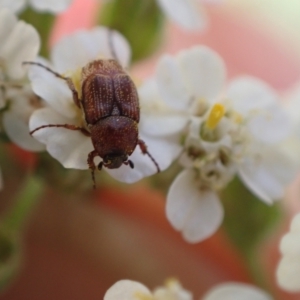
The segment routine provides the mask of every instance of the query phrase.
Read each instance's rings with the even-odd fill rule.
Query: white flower
[[[67,9],[72,2],[74,0],[0,0],[0,8],[4,7],[8,8],[14,12],[19,12],[21,11],[28,5],[32,6],[32,8],[38,11],[43,12],[59,13],[62,12]]]
[[[185,118],[185,125],[182,131],[183,153],[180,159],[181,164],[186,168],[174,181],[167,196],[166,214],[169,220],[176,230],[181,231],[185,239],[190,242],[198,242],[212,235],[219,227],[223,219],[223,209],[216,191],[225,187],[236,174],[240,176],[247,187],[263,201],[269,204],[283,197],[286,185],[294,178],[300,164],[295,158],[295,154],[300,149],[298,143],[292,138],[289,117],[284,111],[276,93],[262,81],[251,77],[243,77],[233,80],[225,90],[225,83],[226,71],[222,59],[213,51],[206,47],[196,47],[180,53],[175,57],[167,56],[162,58],[158,65],[156,77],[161,96],[168,106]]]
[[[103,27],[99,27],[89,31],[81,31],[70,36],[61,41],[53,48],[52,55],[52,69],[60,73],[71,77],[79,93],[81,93],[81,86],[80,79],[82,67],[88,63],[97,59],[114,58],[114,50],[117,59],[123,67],[128,67],[130,56],[130,49],[125,39],[118,33],[107,29]],[[42,125],[55,124],[69,124],[81,127],[86,125],[81,111],[75,104],[72,97],[72,94],[65,81],[56,77],[50,72],[38,66],[31,66],[29,74],[34,92],[42,98],[48,103],[49,107],[35,111],[30,120],[30,130],[33,130]],[[34,137],[46,145],[47,151],[62,164],[65,168],[88,169],[87,159],[88,155],[94,148],[90,138],[79,131],[68,130],[65,128],[60,128],[52,127],[39,130],[34,133]],[[141,153],[141,149],[137,146],[129,159],[134,163],[134,169],[130,169],[129,166],[123,165],[117,169],[109,169],[105,168],[113,177],[121,181],[129,183],[133,182],[157,172],[157,168],[153,162],[148,156]],[[143,130],[140,130],[140,136],[145,142],[148,147],[149,152],[156,160],[156,156],[161,158],[157,162],[161,170],[165,169],[171,162],[175,155],[178,155],[178,151],[169,145],[169,140],[159,139],[154,138],[149,132],[144,134]],[[48,62],[43,62],[44,66]]]
[[[172,20],[185,29],[190,30],[195,30],[204,29],[207,24],[208,20],[207,16],[202,3],[213,3],[220,2],[220,0],[161,0],[157,0],[159,5],[165,14]]]
[[[122,280],[117,282],[111,287],[107,291],[104,297],[104,300],[193,300],[192,294],[188,291],[182,288],[179,282],[175,280],[168,280],[165,286],[157,288],[152,292],[145,286],[141,283],[129,280]],[[254,286],[248,284],[234,283],[229,283],[225,284],[220,284],[209,291],[201,300],[273,300],[268,294]]]
[[[281,259],[277,268],[277,273],[276,271],[278,285],[284,289],[291,292],[299,292],[300,290],[300,235],[300,214],[297,214],[292,220],[289,232],[285,234],[281,240],[280,245],[280,251],[282,255]]]
[[[9,138],[15,143],[26,150],[35,151],[41,150],[43,146],[30,136],[28,130],[28,124],[29,116],[35,108],[33,101],[36,98],[32,91],[25,83],[26,68],[22,64],[22,62],[35,59],[39,49],[40,41],[37,31],[30,25],[22,21],[18,21],[15,15],[7,9],[4,8],[0,10],[0,99],[0,106],[3,110],[1,115],[4,129]]]

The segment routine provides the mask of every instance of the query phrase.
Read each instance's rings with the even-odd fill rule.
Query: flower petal
[[[299,281],[300,271],[300,241],[299,237],[300,229],[300,213],[296,214],[291,222],[290,231],[284,235],[280,242],[280,251],[283,256],[277,268],[276,274],[278,283],[282,288],[291,292],[296,292],[300,291],[300,285]]]
[[[248,284],[236,283],[227,283],[225,284],[221,284],[216,286],[207,293],[202,300],[272,300],[272,297],[262,290],[254,286]]]
[[[296,174],[298,166],[287,154],[281,151],[279,144],[276,149],[269,150],[265,149],[260,150],[261,157],[257,156],[250,157],[246,157],[239,167],[239,174],[246,186],[263,201],[268,204],[271,204],[275,201],[283,198],[287,184],[288,184],[292,181]]]
[[[46,144],[47,151],[62,164],[65,168],[84,169],[88,169],[87,160],[88,155],[93,149],[91,139],[78,131],[69,130],[65,128],[58,128],[54,127],[52,128],[44,128],[37,131],[32,135],[40,142]],[[50,108],[44,108],[35,111],[31,116],[29,124],[30,130],[33,130],[42,125],[57,124],[72,124],[77,125],[73,119],[68,119],[58,113]]]
[[[111,30],[105,27],[97,27],[91,30],[81,30],[60,40],[52,49],[51,56],[56,70],[60,72],[64,72],[77,69],[77,68],[85,66],[89,62],[98,59],[116,58],[123,67],[127,67],[130,61],[131,51],[128,43],[124,37],[119,33],[117,31]]]
[[[0,0],[0,7],[2,8],[4,7],[9,9],[15,13],[20,12],[25,6],[25,0]],[[0,28],[3,28],[1,25]],[[1,37],[0,40],[2,41]],[[0,19],[1,21],[1,16]],[[6,28],[7,30],[7,27]]]
[[[139,295],[141,299],[147,299],[152,296],[152,295],[148,288],[142,284],[138,282],[129,280],[121,280],[117,282],[107,290],[104,296],[104,300],[135,300],[139,299]]]
[[[157,66],[156,73],[156,78],[159,92],[163,100],[172,108],[179,110],[186,110],[192,102],[191,96],[186,88],[183,83],[182,75],[176,62],[175,59],[168,55],[164,55],[160,60]]]
[[[229,85],[228,84],[227,95],[232,103],[234,109],[238,112],[243,115],[247,115],[251,112],[254,112],[279,102],[278,96],[274,90],[264,82],[257,78],[249,76],[242,76],[244,77],[239,77],[231,81]]]
[[[296,257],[294,256],[284,256],[279,263],[276,274],[278,284],[284,289],[291,292],[299,292],[300,290],[300,285],[299,281],[300,275],[300,258],[299,253]]]
[[[30,79],[33,91],[39,96],[43,99],[54,109],[58,112],[63,115],[67,118],[74,118],[78,114],[78,110],[75,105],[73,101],[72,94],[65,81],[59,78],[55,77],[55,75],[41,67],[34,65],[30,65],[28,75]],[[46,66],[50,65],[44,60],[39,59],[39,62]]]
[[[181,112],[176,111],[167,106],[165,102],[161,98],[159,94],[157,85],[155,80],[151,79],[144,82],[142,86],[138,89],[139,99],[140,99],[141,113],[140,123],[139,126],[141,131],[149,135],[158,137],[163,136],[170,135],[181,132],[187,123],[188,121],[188,116]]]
[[[5,10],[1,10],[0,17],[0,38],[4,37],[1,41],[0,52],[0,57],[4,62],[5,66],[5,70],[10,78],[16,79],[20,79],[24,76],[26,71],[22,65],[23,61],[29,61],[34,60],[38,52],[40,45],[40,41],[39,36],[35,28],[29,24],[22,21],[17,21],[14,16],[11,16],[12,13],[4,9]],[[5,23],[7,20],[7,24]]]
[[[38,11],[43,12],[48,11],[54,13],[58,13],[62,12],[67,9],[72,2],[74,0],[50,0],[52,1],[46,0],[30,0],[30,2],[34,9]]]
[[[191,95],[197,99],[194,100],[205,99],[211,102],[219,95],[225,83],[226,73],[226,67],[221,57],[214,51],[204,46],[198,46],[189,50],[181,52],[178,56],[178,60],[185,85]]]
[[[170,189],[167,197],[166,210],[167,218],[175,229],[181,231],[184,237],[188,242],[193,243],[199,242],[211,236],[219,227],[223,219],[224,211],[223,213],[223,208],[215,192],[210,190],[201,190],[197,188],[197,184],[195,181],[195,174],[193,170],[185,170],[177,176]]]
[[[159,4],[161,8],[168,17],[179,25],[186,29],[191,30],[202,29],[206,26],[207,22],[207,17],[203,10],[200,10],[195,0],[175,0],[171,1],[167,0],[158,0],[158,4]]]
[[[235,110],[246,118],[247,125],[254,137],[264,142],[271,143],[276,143],[287,137],[291,130],[291,123],[288,115],[284,110],[278,96],[274,90],[264,82],[256,78],[248,76],[249,77],[244,76],[236,79],[231,82],[228,88],[228,96]]]
[[[263,142],[271,144],[277,143],[288,137],[291,132],[292,128],[289,118],[288,114],[284,111],[282,106],[276,105],[270,105],[263,111],[259,112],[250,119],[247,125],[254,137],[258,139]]]
[[[13,142],[20,147],[28,151],[41,151],[45,149],[45,146],[32,137],[29,133],[29,131],[28,124],[18,116],[15,114],[8,111],[3,114],[3,125],[6,133],[12,142]]]

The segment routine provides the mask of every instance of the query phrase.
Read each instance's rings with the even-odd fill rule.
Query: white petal
[[[134,169],[132,169],[128,166],[124,165],[117,169],[106,169],[109,174],[113,177],[120,181],[128,183],[132,183],[137,181],[147,176],[154,175],[157,171],[155,164],[152,161],[147,155],[143,155],[138,145],[133,153],[129,158],[134,164]],[[181,150],[178,142],[171,137],[162,139],[150,137],[151,136],[141,135],[142,139],[146,143],[149,152],[158,164],[161,171],[162,171],[169,167],[170,165],[179,154]]]
[[[130,61],[131,51],[128,43],[122,35],[116,31],[107,29],[106,27],[97,27],[92,30],[82,30],[77,32],[62,39],[54,46],[51,54],[54,65],[57,71],[62,72],[73,70],[86,65],[87,63],[96,59],[103,59],[114,58],[114,52],[117,59],[123,67],[127,67]]]
[[[283,255],[287,255],[297,257],[300,259],[300,237],[299,232],[289,232],[281,239],[280,244],[280,250]]]
[[[29,133],[29,128],[27,123],[18,116],[8,111],[4,113],[3,118],[3,125],[6,133],[12,142],[13,142],[20,147],[26,150],[31,151],[41,151],[45,149],[45,146],[32,137]]]
[[[254,286],[248,284],[236,283],[227,283],[218,285],[212,289],[206,294],[202,300],[272,300],[272,297],[262,290]]]
[[[159,94],[157,85],[155,80],[152,79],[145,81],[141,87],[139,87],[138,92],[140,101],[141,113],[140,123],[139,126],[141,131],[153,136],[163,136],[170,135],[181,132],[187,123],[188,121],[188,116],[182,112],[179,112],[171,109],[161,98]]]
[[[181,231],[184,237],[188,242],[193,243],[199,242],[211,236],[219,228],[224,216],[223,208],[215,192],[210,190],[201,190],[198,188],[194,177],[195,175],[193,170],[185,170],[177,176],[170,189],[167,197],[166,210],[167,217],[175,229]]]
[[[30,0],[30,2],[34,9],[41,12],[50,11],[48,12],[58,13],[62,12],[67,9],[72,2],[74,0],[50,0],[52,1],[46,0]]]
[[[296,215],[295,215],[291,223],[291,229],[289,229],[293,232],[295,232],[300,233],[300,213]]]
[[[245,158],[244,162],[241,163],[239,169],[239,174],[246,186],[263,201],[268,204],[271,204],[275,201],[283,198],[285,191],[286,185],[292,180],[295,175],[294,167],[289,159],[279,153],[269,151],[269,153],[265,153],[262,158],[252,157]]]
[[[19,12],[24,8],[25,4],[26,1],[24,0],[0,0],[0,8],[2,8],[4,7],[9,9],[14,12],[14,13]],[[0,28],[3,28],[1,25]],[[1,20],[1,16],[0,18]]]
[[[234,109],[243,115],[247,115],[251,112],[255,112],[268,106],[279,102],[278,96],[274,90],[264,82],[256,78],[247,76],[237,78],[230,83],[228,87],[227,94],[228,98],[232,101],[233,107]]]
[[[292,128],[290,120],[288,115],[283,109],[280,105],[270,105],[261,111],[258,111],[249,121],[247,125],[253,135],[258,139],[263,142],[273,144],[279,142],[288,137],[291,132]]]
[[[221,57],[214,51],[204,46],[198,46],[186,51],[182,51],[178,56],[178,60],[182,74],[182,77],[189,92],[191,94],[197,99],[195,100],[203,99],[212,101],[219,95],[225,83],[226,73],[226,69],[223,61]]]
[[[78,131],[69,130],[64,128],[57,128],[44,128],[37,131],[32,135],[42,143],[46,144],[47,151],[62,164],[65,168],[84,169],[88,169],[87,160],[88,155],[93,149],[90,137],[85,136],[84,134]],[[44,108],[35,111],[31,116],[29,124],[30,130],[33,130],[42,125],[57,124],[72,124],[77,125],[73,119],[68,119],[49,108]]]
[[[0,38],[2,38],[0,48],[0,56],[4,61],[5,66],[5,70],[8,76],[14,79],[19,79],[25,75],[25,70],[21,62],[33,60],[36,56],[38,52],[40,45],[40,41],[39,36],[35,28],[29,24],[24,23],[26,22],[20,21],[16,22],[15,17],[11,16],[6,10],[2,10],[0,16],[0,20],[2,16],[4,18],[0,22],[0,27],[2,24],[2,31],[0,28]],[[7,20],[7,24],[5,23]]]
[[[184,128],[188,121],[188,120],[185,116],[164,114],[157,114],[153,113],[149,114],[142,114],[141,115],[140,130],[144,132],[149,135],[154,136],[161,137],[178,133],[182,132]]]
[[[104,300],[136,300],[140,298],[143,299],[143,296],[142,298],[143,295],[145,299],[148,299],[152,295],[148,288],[142,284],[141,283],[129,280],[121,280],[117,282],[107,290],[104,296]]]
[[[5,8],[1,8],[0,10],[0,38],[1,42],[0,47],[0,54],[2,48],[9,39],[11,33],[17,22],[17,18],[10,10]],[[7,1],[11,2],[13,1],[9,0]],[[2,7],[2,5],[0,6],[1,7]]]
[[[278,284],[284,289],[291,292],[299,292],[300,290],[300,256],[298,253],[298,256],[284,256],[281,260],[277,268],[277,272],[276,273]]]
[[[181,110],[187,109],[193,99],[191,97],[194,95],[189,94],[189,92],[184,85],[182,75],[175,59],[170,56],[166,55],[159,60],[156,71],[156,78],[159,91],[163,100],[171,107],[175,109]]]
[[[56,77],[50,72],[39,66],[31,65],[29,68],[29,73],[28,73],[31,83],[33,91],[39,96],[43,99],[54,109],[58,112],[63,115],[67,118],[74,118],[78,114],[78,110],[75,106],[73,101],[72,94],[65,81],[61,79]],[[45,60],[38,60],[43,62],[41,64],[45,65]]]
[[[206,15],[198,6],[196,0],[158,0],[158,3],[167,16],[174,21],[184,28],[190,30],[203,29],[207,23],[207,19]]]

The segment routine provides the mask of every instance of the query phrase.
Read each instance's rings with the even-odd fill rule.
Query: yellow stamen
[[[207,128],[213,130],[218,124],[224,115],[225,113],[225,109],[223,105],[218,103],[216,103],[212,108],[207,119],[205,124]]]
[[[240,124],[242,123],[243,119],[242,115],[237,112],[233,111],[235,112],[232,112],[230,116],[235,123]]]

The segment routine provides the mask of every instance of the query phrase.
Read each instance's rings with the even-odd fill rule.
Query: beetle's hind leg
[[[50,68],[38,62],[35,62],[27,61],[22,63],[24,64],[22,65],[35,65],[45,69],[46,70],[51,73],[55,76],[65,81],[66,81],[67,84],[72,93],[74,103],[80,108],[80,102],[79,98],[78,93],[72,80],[70,77],[66,77],[54,71]]]
[[[157,173],[161,172],[160,171],[160,168],[158,164],[151,154],[148,152],[147,147],[144,141],[139,139],[138,142],[138,144],[143,154],[145,154],[149,156],[149,157],[152,161],[156,167],[157,169]]]

